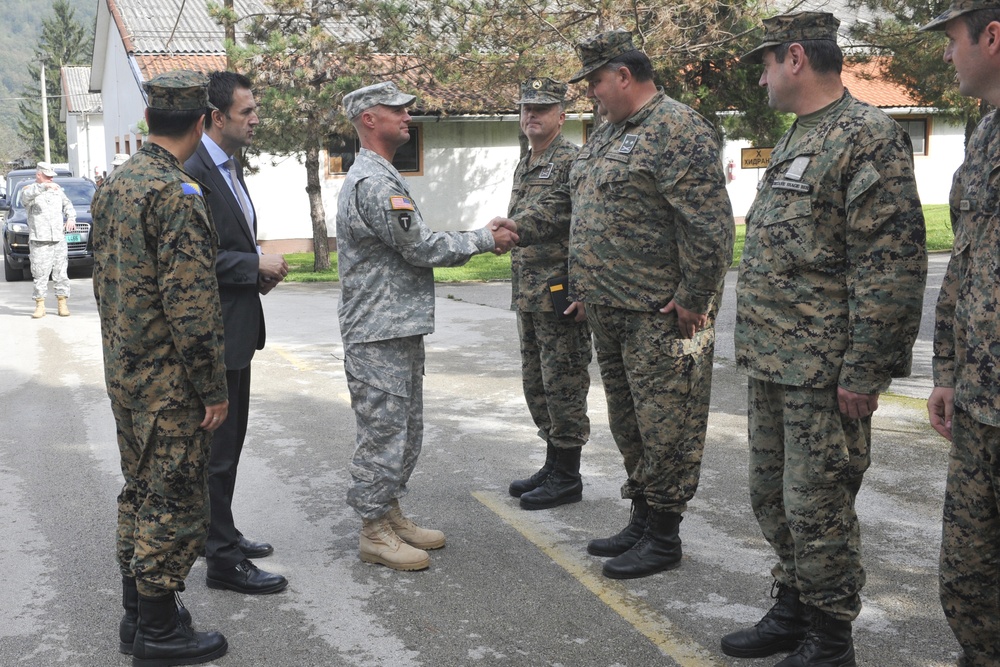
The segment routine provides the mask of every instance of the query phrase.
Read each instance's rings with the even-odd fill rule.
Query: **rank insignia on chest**
[[[621,146],[618,148],[618,152],[622,154],[630,154],[633,150],[638,142],[639,136],[634,134],[626,134],[623,139]]]
[[[802,179],[805,170],[808,166],[810,158],[807,156],[801,156],[794,159],[792,163],[783,175],[783,178],[798,181]]]
[[[551,162],[547,164],[544,170],[539,173],[538,178],[541,179],[547,179],[551,178],[554,167],[554,163]]]
[[[402,213],[397,216],[397,221],[404,232],[408,232],[410,230],[412,223],[412,216],[408,213]]]
[[[972,200],[966,199],[962,199],[959,203],[959,210],[965,212],[972,211],[974,207]]]
[[[413,211],[415,208],[412,199],[402,196],[390,196],[390,210],[406,210]]]
[[[779,189],[788,190],[805,193],[809,193],[812,188],[812,184],[802,183],[798,181],[783,179],[777,179],[771,183],[772,189]]]

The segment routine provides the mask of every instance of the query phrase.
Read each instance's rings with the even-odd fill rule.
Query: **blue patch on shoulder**
[[[193,183],[182,182],[182,193],[188,195],[195,194],[193,195],[203,196],[203,194],[200,185]]]

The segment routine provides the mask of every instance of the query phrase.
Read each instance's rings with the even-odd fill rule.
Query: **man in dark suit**
[[[209,77],[209,98],[215,107],[205,115],[205,132],[195,154],[186,161],[185,169],[205,186],[205,198],[219,236],[219,246],[216,267],[223,317],[226,373],[231,417],[214,433],[209,466],[210,526],[205,548],[208,588],[231,590],[246,594],[263,594],[281,591],[288,585],[285,577],[261,570],[249,559],[269,556],[273,551],[272,545],[249,540],[235,527],[232,508],[237,469],[247,430],[252,358],[255,350],[264,348],[265,328],[260,295],[266,294],[286,276],[288,268],[282,255],[263,255],[256,243],[256,215],[244,182],[242,167],[233,155],[251,144],[255,128],[259,122],[250,80],[234,72],[213,72]]]

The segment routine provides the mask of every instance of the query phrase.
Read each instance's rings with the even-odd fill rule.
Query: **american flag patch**
[[[415,210],[414,204],[410,198],[401,196],[392,196],[390,199],[390,206],[391,210],[408,210],[412,211]]]

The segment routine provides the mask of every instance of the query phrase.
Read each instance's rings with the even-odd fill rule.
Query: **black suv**
[[[31,278],[28,236],[27,211],[21,199],[23,189],[34,181],[20,181],[10,193],[7,215],[2,227],[4,263],[4,276],[6,281],[14,281]],[[87,179],[57,176],[54,181],[60,185],[76,209],[76,231],[66,232],[68,248],[68,264],[70,268],[81,268],[92,270],[94,263],[94,257],[90,231],[92,227],[90,205],[96,190],[95,184]]]
[[[13,170],[7,173],[5,178],[6,182],[6,186],[4,190],[4,194],[0,195],[0,208],[6,209],[10,207],[13,201],[7,201],[6,197],[7,193],[13,194],[17,188],[17,185],[23,181],[34,181],[37,168],[26,168]],[[53,166],[57,176],[73,176],[72,172],[67,168],[60,166]]]

